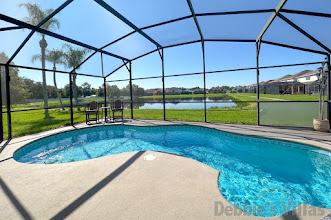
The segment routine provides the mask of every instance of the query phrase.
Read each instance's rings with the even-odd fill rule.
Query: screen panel
[[[132,85],[133,89],[133,102],[134,100],[133,109],[134,107],[133,113],[135,119],[144,119],[163,120],[163,101],[162,96],[163,92],[162,87],[162,82],[161,78],[157,79],[151,79],[137,80],[133,80]]]
[[[1,31],[0,34],[0,42],[5,42],[7,43],[2,43],[0,49],[0,54],[2,54],[2,58],[0,59],[0,63],[6,63],[8,60],[14,53],[21,44],[25,39],[30,32],[31,31],[27,30],[22,29],[20,30],[15,30]]]
[[[75,67],[79,65],[84,59],[94,52],[94,51],[60,40],[49,36],[45,36],[46,47],[45,50],[45,69],[53,69],[54,65],[54,60],[53,51],[63,51],[63,56],[56,60],[56,69],[63,71],[71,71]],[[16,56],[13,61],[18,65],[26,66],[31,67],[42,68],[42,51],[40,42],[42,42],[42,34],[35,33]],[[100,63],[91,64],[100,66]],[[79,72],[79,70],[76,71]]]
[[[245,71],[238,71],[206,74],[207,109],[207,121],[210,122],[249,124],[256,124],[257,120],[256,101],[256,70],[247,70]]]
[[[104,76],[106,76],[124,64],[123,61],[114,57],[103,54],[103,66]]]
[[[325,55],[308,52],[299,50],[282,47],[268,44],[262,42],[259,55],[259,63],[260,67],[267,66],[281,65],[292,64],[306,63],[323,61],[325,57]]]
[[[281,19],[282,18],[276,17],[268,29],[265,33],[262,39],[268,41],[295,46],[305,48],[322,51],[324,51],[324,49],[319,46],[301,33]]]
[[[183,74],[188,73],[202,72],[204,70],[203,69],[202,47],[201,43],[193,43],[195,44],[190,44],[176,47],[168,48],[164,49],[164,55],[165,75]]]
[[[156,49],[156,45],[151,42],[143,36],[137,32],[127,37],[105,48],[104,50],[118,55],[128,59],[132,59],[151,51],[155,50]]]
[[[76,71],[77,73],[81,73],[98,76],[102,76],[102,66],[101,57],[100,53],[97,53],[91,57],[79,67]]]
[[[160,44],[163,46],[167,46],[182,43],[193,41],[200,40],[200,36],[193,18],[188,18],[190,19],[186,19],[163,25],[151,28],[146,29],[144,30],[146,34],[147,34]]]
[[[310,35],[319,41],[326,46],[331,50],[331,40],[330,36],[329,31],[325,31],[328,30],[331,26],[331,18],[326,18],[315,16],[301,15],[288,13],[284,13],[282,14],[286,17],[301,28]]]
[[[0,21],[0,28],[4,28],[9,27],[18,26],[16,25],[11,23],[1,20]]]
[[[161,58],[159,52],[154,52],[150,54],[133,61],[132,64],[132,75],[133,79],[138,78],[149,77],[153,77],[162,76],[162,63]]]
[[[299,10],[303,11],[307,11],[321,13],[326,13],[331,14],[331,2],[328,0],[319,0],[309,1],[293,0],[289,0],[291,1],[287,1],[287,2],[283,8],[286,9]]]
[[[199,121],[204,121],[204,117],[203,84],[203,74],[197,75],[182,76],[170,77],[165,77],[166,101],[166,119],[169,120]]]
[[[54,30],[55,33],[65,36],[90,45],[99,48],[111,42],[116,39],[125,35],[134,30],[108,11],[95,2],[88,0],[76,0],[71,3],[58,14],[54,18],[60,22],[60,27]]]
[[[256,66],[256,59],[255,55],[256,51],[255,47],[255,43],[244,43],[222,42],[205,42],[205,55],[206,71],[228,70],[232,69],[247,68]]]
[[[124,65],[123,67],[122,67],[116,71],[114,72],[105,79],[108,81],[125,80],[129,80],[130,78],[130,74],[128,70]]]
[[[240,39],[255,40],[269,18],[272,13],[259,13],[255,14],[241,14],[229,15],[207,16],[199,16],[198,19],[203,35],[205,39]]]
[[[263,125],[284,126],[299,127],[306,127],[313,128],[313,118],[318,118],[319,104],[318,102],[261,102],[260,105],[260,123]],[[325,103],[325,113],[327,112]]]
[[[124,0],[120,1],[112,0],[104,0],[108,4],[134,24],[140,28],[154,24],[189,15],[191,15],[189,8],[185,0],[169,0],[165,1],[157,0],[158,1],[152,0],[142,0],[138,1],[132,0]]]
[[[60,0],[56,1],[50,0],[27,0],[29,1],[23,0],[13,0],[9,1],[3,1],[1,2],[0,13],[14,18],[31,24],[36,25],[35,22],[31,22],[30,15],[25,5],[25,4],[29,4],[32,9],[35,9],[31,11],[40,11],[45,12],[45,11],[50,9],[54,10],[61,6],[65,1],[66,0]],[[39,14],[40,18],[42,18],[46,17],[45,14]],[[37,19],[37,21],[39,20],[41,19]]]
[[[318,73],[318,69],[322,66],[319,64],[311,65],[297,66],[276,68],[260,69],[260,96],[262,101],[318,101],[319,97],[318,95],[317,78],[316,74]]]
[[[103,88],[104,81],[102,78],[98,78],[94,77],[77,75],[75,78],[73,75],[73,97],[74,123],[80,123],[85,121],[85,108],[88,108],[89,103],[93,101],[97,102],[99,107],[103,107],[101,106],[104,105],[104,86]],[[100,114],[100,119],[101,121],[102,117]]]

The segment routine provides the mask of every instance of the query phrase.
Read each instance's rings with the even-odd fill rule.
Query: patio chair
[[[121,118],[122,122],[123,120],[123,114],[124,106],[122,101],[118,100],[114,101],[116,102],[113,102],[112,106],[113,120],[115,123],[115,119],[120,118]],[[119,116],[115,116],[116,111],[117,112],[119,112],[122,114]]]
[[[95,121],[98,122],[99,120],[99,112],[98,103],[94,101],[93,101],[89,103],[87,107],[85,107],[86,119],[86,124],[91,121]],[[95,115],[95,118],[92,117],[92,118],[89,116],[94,115]]]

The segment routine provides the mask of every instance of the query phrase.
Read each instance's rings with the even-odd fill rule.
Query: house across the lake
[[[305,70],[293,75],[288,74],[284,76],[277,79],[265,81],[260,82],[259,87],[259,92],[262,94],[276,94],[274,95],[289,94],[295,95],[302,94],[316,94],[318,89],[316,82],[317,78],[316,74],[317,74],[318,70]],[[241,91],[247,93],[256,93],[256,83],[242,88],[236,86],[234,90],[238,92]]]

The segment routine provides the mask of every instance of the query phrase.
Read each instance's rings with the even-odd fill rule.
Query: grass
[[[58,110],[49,110],[49,115],[45,117],[44,110],[39,110],[20,112],[14,112],[11,114],[12,122],[12,135],[15,137],[24,135],[52,129],[68,125],[70,125],[70,113],[68,110],[64,111],[60,111]],[[80,112],[74,111],[74,122],[76,123],[85,121],[85,112]],[[4,133],[4,137],[8,137],[7,128],[7,114],[4,113],[3,116]]]
[[[207,121],[210,122],[228,123],[249,124],[257,124],[257,115],[256,111],[252,109],[250,110],[241,110],[240,108],[234,109],[226,108],[228,109],[207,109]],[[204,122],[204,109],[183,109],[179,110],[175,109],[168,109],[166,112],[166,120],[187,121],[191,121]],[[159,120],[163,120],[163,110],[157,109],[134,109],[133,113],[135,119],[144,119]],[[130,110],[125,110],[124,115],[125,118],[130,118]]]

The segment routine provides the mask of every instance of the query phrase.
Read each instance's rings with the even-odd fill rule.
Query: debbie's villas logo
[[[280,206],[271,205],[267,203],[266,205],[258,205],[254,203],[251,205],[247,205],[245,202],[241,205],[235,202],[234,206],[230,205],[225,205],[219,201],[215,201],[215,216],[245,216],[251,215],[269,217],[280,215],[284,215],[307,216],[317,216],[322,217],[326,215],[325,211],[319,207],[308,206],[304,203],[296,202],[281,202]],[[239,209],[234,207],[241,207]],[[294,210],[291,212],[289,211]]]

